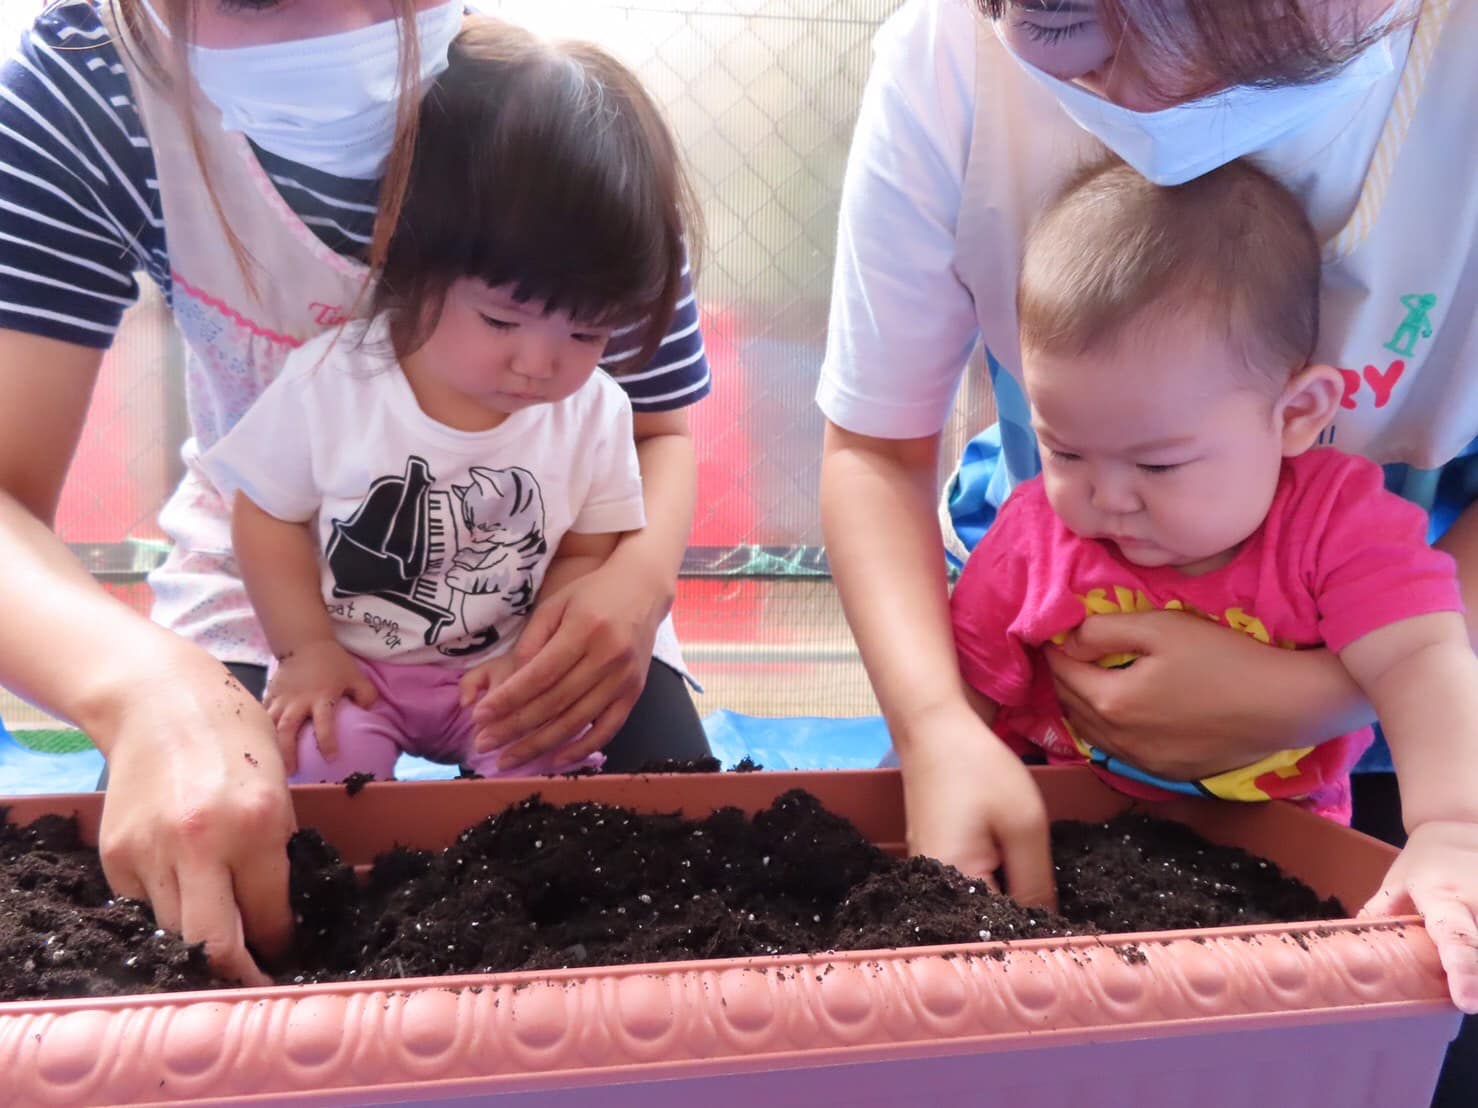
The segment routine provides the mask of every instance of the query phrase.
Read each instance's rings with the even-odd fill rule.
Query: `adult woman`
[[[1466,0],[1014,0],[915,0],[883,29],[847,174],[828,350],[817,399],[829,421],[822,476],[823,517],[833,570],[905,770],[911,847],[985,874],[1003,863],[1014,893],[1027,899],[1051,896],[1039,798],[966,705],[948,628],[935,502],[939,436],[969,351],[984,341],[1001,416],[996,493],[1036,471],[1036,452],[1020,387],[1013,294],[1022,233],[1074,166],[1109,147],[1151,180],[1170,185],[1250,154],[1299,194],[1327,247],[1320,360],[1345,368],[1346,392],[1332,441],[1378,460],[1429,472],[1465,451],[1478,432],[1478,393],[1464,375],[1478,352],[1472,320],[1478,282],[1473,246],[1478,214],[1465,185],[1478,163],[1467,60],[1478,45],[1478,6]],[[1166,612],[1090,620],[1054,664],[1069,712],[1090,740],[1156,772],[1188,779],[1255,761],[1267,751],[1333,736],[1369,717],[1338,661],[1318,651],[1289,657],[1210,624]],[[1478,515],[1468,511],[1443,542],[1461,563],[1470,616],[1478,604]],[[1141,655],[1128,670],[1100,672],[1087,661],[1117,650]],[[1417,219],[1435,231],[1430,248],[1411,249]],[[1478,812],[1478,781],[1456,790]],[[1472,939],[1472,913],[1452,922]]]
[[[267,656],[231,561],[223,504],[196,468],[196,457],[231,426],[296,345],[354,312],[400,202],[413,145],[416,92],[443,67],[463,10],[456,0],[69,0],[45,12],[0,81],[0,200],[8,212],[0,256],[0,526],[9,559],[0,642],[0,681],[83,727],[107,755],[111,779],[99,846],[115,892],[149,898],[161,923],[200,941],[226,974],[261,981],[246,945],[270,957],[290,936],[283,844],[293,824],[268,718],[242,686],[259,693]],[[706,752],[669,625],[662,632],[691,518],[695,469],[683,407],[705,394],[709,378],[690,293],[664,338],[636,330],[606,351],[613,362],[660,341],[658,356],[629,380],[650,526],[621,545],[606,569],[623,573],[619,588],[593,574],[546,606],[538,631],[531,622],[520,671],[502,690],[496,734],[527,736],[514,749],[530,757],[591,725],[590,746],[608,743],[641,697],[633,722],[608,752],[613,763]],[[160,520],[176,544],[153,582],[159,628],[136,617],[98,590],[47,530],[101,359],[141,267],[165,289],[188,348],[187,395],[194,438],[185,450],[187,477]],[[641,750],[651,713],[664,720],[665,748]],[[41,657],[33,637],[43,625],[51,641]]]

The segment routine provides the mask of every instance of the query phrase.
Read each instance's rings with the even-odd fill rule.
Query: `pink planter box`
[[[499,1096],[499,1105],[600,1108],[985,1105],[1027,1108],[1142,1106],[1404,1108],[1428,1103],[1445,1048],[1458,1024],[1432,944],[1417,920],[1407,918],[880,951],[0,1005],[0,1104],[22,1106],[141,1103],[424,1103]],[[804,786],[882,846],[902,849],[901,781],[892,771],[373,784],[351,799],[336,785],[295,789],[299,823],[319,828],[349,862],[365,862],[397,841],[423,848],[445,846],[464,827],[536,791],[553,803],[587,800],[701,816],[726,803],[754,812],[788,789]],[[1373,891],[1394,853],[1387,846],[1284,805],[1224,806],[1186,800],[1162,809],[1212,839],[1252,849],[1353,908]],[[1036,770],[1053,818],[1106,819],[1128,803],[1083,770]],[[87,836],[96,835],[100,796],[34,797],[11,802],[11,819],[24,823],[46,812],[78,813]]]

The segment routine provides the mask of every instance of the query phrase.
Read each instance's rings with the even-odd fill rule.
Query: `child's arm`
[[[1478,1012],[1478,758],[1478,656],[1474,655],[1462,615],[1443,611],[1402,620],[1359,637],[1339,654],[1376,709],[1393,754],[1409,840],[1376,896],[1362,910],[1368,914],[1399,914],[1413,909],[1421,914],[1439,951],[1454,1002],[1468,1013]]]
[[[320,751],[330,760],[338,751],[333,733],[333,707],[344,694],[365,708],[377,698],[377,692],[349,653],[338,644],[320,592],[320,569],[311,525],[280,520],[265,511],[243,493],[235,494],[232,517],[233,548],[248,595],[279,665],[263,702],[277,727],[278,741],[289,773],[296,771],[296,734],[311,715]]]
[[[538,609],[556,617],[542,623],[530,622],[520,639],[520,646],[532,655],[538,651],[561,624],[560,613],[549,610],[568,601],[567,587],[605,564],[617,547],[622,533],[602,533],[586,534],[568,530],[562,539],[545,573],[535,605]],[[460,681],[461,701],[464,706],[472,705],[496,688],[512,674],[517,665],[513,650],[509,651],[468,670]],[[541,728],[528,735],[514,737],[520,741],[510,743],[505,753],[506,765],[513,766],[542,752],[537,740],[545,729]],[[583,739],[556,755],[556,765],[574,764],[604,743],[586,745]],[[475,736],[474,746],[480,753],[499,745],[489,730],[489,723],[483,720]],[[530,633],[537,635],[540,628],[547,629],[543,641],[530,641]],[[567,712],[556,710],[552,713],[555,723],[561,723]],[[575,666],[582,665],[583,659],[575,661]]]

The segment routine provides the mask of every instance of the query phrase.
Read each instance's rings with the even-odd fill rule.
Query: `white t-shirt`
[[[467,667],[508,650],[518,637],[551,559],[566,533],[612,533],[639,529],[645,521],[630,404],[622,389],[601,370],[567,400],[518,410],[492,431],[466,432],[445,426],[425,415],[392,355],[383,326],[373,324],[327,333],[303,345],[232,430],[202,459],[205,470],[228,499],[241,490],[267,513],[285,521],[312,523],[320,551],[322,594],[339,642],[357,656],[399,662]]]
[[[1020,377],[1013,300],[1023,234],[1063,179],[1101,148],[1008,56],[971,0],[910,0],[880,29],[844,184],[828,341],[816,399],[828,419],[854,432],[885,438],[921,437],[942,430],[970,352],[983,339],[995,367]],[[1453,0],[1424,87],[1402,68],[1302,130],[1253,156],[1300,196],[1321,239],[1332,246],[1355,212],[1370,213],[1370,231],[1345,257],[1325,260],[1325,326],[1318,356],[1346,370],[1348,393],[1337,421],[1335,444],[1379,461],[1439,466],[1478,433],[1464,367],[1477,352],[1469,307],[1478,273],[1470,259],[1478,216],[1470,180],[1433,177],[1431,167],[1478,144],[1478,127],[1460,65],[1478,26],[1473,0]],[[1391,49],[1399,63],[1419,54],[1409,25],[1392,36]],[[1430,294],[1438,302],[1416,330],[1409,322],[1427,302],[1405,294]],[[1366,180],[1389,171],[1390,188],[1374,198]],[[1026,417],[1002,402],[1002,420]],[[997,376],[998,391],[1015,392]]]

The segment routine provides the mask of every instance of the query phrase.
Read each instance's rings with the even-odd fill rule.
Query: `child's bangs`
[[[636,104],[612,89],[609,77],[571,57],[545,55],[524,64],[506,84],[490,118],[492,165],[516,167],[513,174],[487,174],[474,190],[472,212],[463,212],[459,230],[468,248],[467,271],[494,286],[512,285],[517,299],[537,302],[591,325],[627,326],[653,315],[669,286],[677,226],[669,171],[656,154]]]

